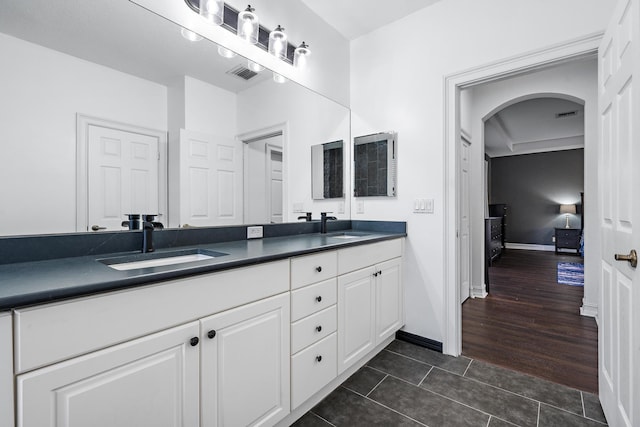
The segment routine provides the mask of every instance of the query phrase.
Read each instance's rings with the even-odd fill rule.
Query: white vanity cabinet
[[[14,426],[14,400],[13,377],[12,330],[12,320],[10,312],[0,312],[0,426]]]
[[[199,417],[199,348],[196,342],[199,330],[197,321],[187,324],[23,374],[17,377],[17,412],[18,426],[31,427],[60,426],[78,427],[147,426],[197,426]]]
[[[201,385],[202,425],[216,427],[273,425],[289,413],[290,406],[289,343],[289,294],[283,294],[202,319],[199,323],[203,339],[201,350]]]
[[[14,319],[17,425],[21,427],[70,426],[179,426],[272,425],[289,413],[289,363],[290,323],[289,260],[284,260],[217,273],[195,276],[133,289],[16,310]]]
[[[404,323],[404,299],[401,272],[402,240],[398,239],[360,247],[353,247],[338,251],[338,262],[340,275],[338,279],[338,373],[342,373],[398,330]]]

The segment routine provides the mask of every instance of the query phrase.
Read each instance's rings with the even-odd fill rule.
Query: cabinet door
[[[404,301],[401,272],[401,258],[398,258],[379,264],[375,267],[376,273],[376,312],[376,346],[386,338],[390,336],[404,324]]]
[[[111,427],[116,426],[194,426],[199,424],[199,359],[198,346],[192,346],[190,340],[198,335],[198,322],[188,324],[151,335],[17,376],[17,426]]]
[[[338,277],[338,375],[346,369],[375,347],[375,292],[374,269],[370,267]]]
[[[245,426],[272,425],[287,415],[290,409],[289,330],[290,315],[289,308],[289,292],[221,313],[201,320],[201,331],[203,342],[201,349],[201,384],[202,426]]]

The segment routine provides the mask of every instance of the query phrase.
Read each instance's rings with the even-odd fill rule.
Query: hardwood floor
[[[484,299],[468,299],[463,305],[463,355],[522,372],[592,393],[598,393],[597,370],[597,326],[594,318],[580,316],[579,310],[582,303],[583,288],[557,284],[557,261],[582,262],[582,258],[575,255],[549,252],[516,250],[504,251],[500,260],[496,261],[490,269],[490,295]]]

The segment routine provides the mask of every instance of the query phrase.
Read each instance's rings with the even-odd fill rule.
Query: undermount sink
[[[340,233],[336,233],[328,234],[327,236],[332,238],[343,239],[351,239],[360,238],[368,235],[368,233],[356,232],[338,232]]]
[[[185,250],[181,250],[165,252],[138,254],[128,256],[98,259],[98,261],[115,270],[124,271],[154,267],[170,266],[212,259],[218,257],[228,255],[225,253],[199,249],[189,249]]]

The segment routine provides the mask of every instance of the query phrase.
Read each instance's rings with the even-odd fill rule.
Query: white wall
[[[76,113],[82,114],[160,130],[167,129],[167,94],[166,87],[5,35],[0,33],[0,50],[4,59],[0,71],[0,201],[0,235],[11,235],[76,231]]]
[[[444,219],[443,207],[445,190],[444,171],[444,76],[604,30],[614,3],[603,0],[581,0],[521,2],[510,0],[444,0],[353,41],[351,45],[351,87],[352,135],[356,136],[384,130],[398,130],[398,197],[394,199],[365,200],[365,214],[352,214],[353,219],[407,220],[408,224],[405,273],[406,287],[406,331],[439,341],[444,340]],[[434,198],[436,212],[432,215],[412,214],[414,198]]]
[[[344,140],[348,148],[350,139],[350,116],[347,108],[292,82],[281,85],[268,80],[238,94],[238,134],[258,131],[278,125],[285,125],[286,131],[284,142],[284,159],[285,199],[284,221],[296,221],[299,213],[294,212],[294,204],[302,204],[302,212],[311,211],[314,218],[319,218],[321,211],[333,212],[336,217],[349,219],[350,215],[348,199],[343,199],[311,200],[311,146],[338,140]],[[345,182],[345,194],[351,194],[351,181],[347,178]],[[349,150],[345,149],[345,165],[351,165]]]
[[[193,31],[244,56],[345,105],[349,105],[349,42],[332,27],[309,9],[304,3],[298,1],[278,0],[256,0],[251,2],[262,24],[267,28],[272,29],[281,24],[293,45],[304,41],[308,43],[312,52],[310,66],[307,71],[300,72],[288,64],[275,58],[256,46],[250,45],[222,27],[209,25],[187,7],[184,1],[166,0],[132,0],[132,1]],[[226,2],[238,10],[246,9],[246,3],[234,0]]]
[[[480,257],[484,252],[482,244],[484,237],[484,198],[484,188],[482,184],[484,151],[484,142],[482,136],[484,132],[484,119],[506,104],[535,94],[566,95],[584,100],[585,112],[584,120],[585,164],[585,243],[586,252],[585,271],[584,306],[597,307],[598,289],[597,267],[600,256],[600,247],[597,218],[597,140],[597,60],[593,58],[588,60],[580,60],[535,73],[486,84],[468,89],[472,92],[470,117],[472,128],[472,133],[480,136],[472,147],[473,178],[471,180],[475,185],[471,191],[472,198],[471,203],[473,215],[472,220],[472,236],[474,260],[472,271],[472,281],[474,288],[481,289],[484,281],[484,265]],[[579,194],[575,194],[576,201],[579,201]]]

